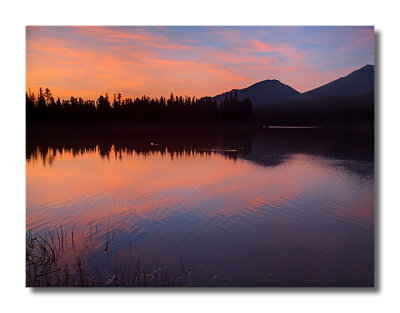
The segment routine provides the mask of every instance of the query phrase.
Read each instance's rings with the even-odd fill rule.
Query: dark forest
[[[107,93],[96,100],[85,100],[79,97],[72,96],[67,100],[53,97],[52,93],[48,88],[44,89],[40,88],[37,95],[30,91],[26,93],[26,111],[28,124],[43,123],[52,123],[56,124],[65,123],[122,123],[155,124],[210,124],[233,123],[249,123],[252,119],[252,105],[249,98],[239,101],[236,94],[225,98],[222,104],[218,105],[210,96],[202,98],[175,96],[171,93],[169,98],[152,98],[144,96],[135,99],[129,98],[122,99],[121,93],[114,94],[112,101]]]

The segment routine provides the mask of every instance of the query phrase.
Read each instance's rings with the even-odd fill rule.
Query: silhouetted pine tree
[[[252,118],[250,99],[239,101],[236,94],[225,98],[223,104],[218,108],[216,101],[210,97],[198,98],[186,96],[175,96],[172,92],[167,100],[165,97],[151,98],[144,95],[140,98],[127,98],[122,100],[122,93],[114,94],[112,105],[109,100],[108,94],[102,95],[96,100],[86,100],[72,96],[68,99],[59,99],[55,101],[50,89],[46,88],[44,93],[40,87],[37,100],[32,92],[26,93],[26,106],[27,122],[52,122],[56,123],[63,122],[85,123],[92,122],[100,123],[113,122],[144,123],[154,123],[191,124],[195,123],[210,124],[215,124],[223,122],[236,123],[249,122]]]

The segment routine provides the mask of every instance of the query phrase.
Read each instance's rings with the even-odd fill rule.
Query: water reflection
[[[149,263],[174,265],[179,256],[198,270],[192,278],[193,285],[273,286],[322,285],[371,285],[373,281],[373,207],[374,191],[373,168],[373,136],[364,132],[334,131],[310,129],[254,131],[222,130],[193,130],[183,129],[178,131],[152,130],[144,131],[91,130],[81,131],[29,131],[27,139],[27,230],[37,232],[48,231],[62,223],[65,227],[87,229],[88,225],[102,230],[100,237],[105,238],[111,224],[116,232],[115,246],[111,253],[127,259],[133,245],[136,254]],[[95,249],[96,262],[106,264],[102,246]]]

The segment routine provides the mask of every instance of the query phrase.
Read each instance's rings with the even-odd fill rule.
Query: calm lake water
[[[199,286],[374,286],[374,155],[373,136],[364,132],[319,130],[315,129],[281,129],[249,131],[229,130],[193,130],[101,131],[95,130],[75,131],[27,131],[26,182],[27,199],[26,222],[27,232],[45,235],[61,226],[66,229],[74,228],[77,234],[93,234],[96,243],[91,246],[88,268],[100,268],[104,278],[117,269],[122,272],[133,258],[152,269],[162,265],[172,272],[178,272],[183,263],[186,269],[191,268],[186,285]],[[88,251],[87,244],[78,249]]]

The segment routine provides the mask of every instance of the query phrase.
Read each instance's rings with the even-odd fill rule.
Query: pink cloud
[[[294,44],[262,39],[269,32],[263,29],[250,35],[243,30],[213,27],[208,29],[214,41],[213,45],[196,38],[185,37],[175,38],[162,28],[137,27],[129,29],[114,27],[69,27],[61,33],[58,28],[44,27],[27,27],[27,35],[26,86],[36,91],[40,86],[50,88],[54,95],[66,98],[72,95],[93,98],[105,93],[123,92],[123,96],[134,97],[145,94],[151,96],[168,96],[170,92],[198,96],[215,95],[234,88],[243,88],[263,79],[278,79],[300,91],[314,88],[340,75],[348,74],[347,70],[355,68],[347,66],[337,67],[333,70],[323,71],[318,65],[322,63],[316,60],[317,52],[311,56]],[[361,30],[359,36],[350,41],[354,46],[369,45],[374,31]],[[350,44],[340,49],[356,49]],[[343,55],[350,53],[343,50]],[[223,41],[223,45],[215,44]]]

